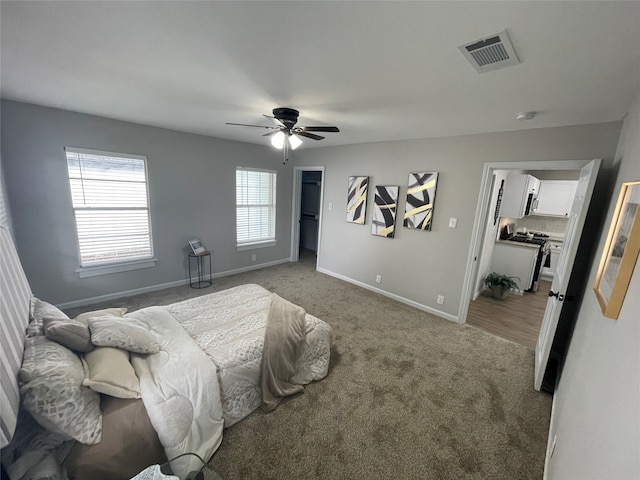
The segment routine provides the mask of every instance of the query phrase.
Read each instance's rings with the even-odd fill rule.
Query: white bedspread
[[[207,462],[222,442],[223,429],[244,418],[262,403],[260,386],[261,366],[267,318],[271,304],[271,293],[260,286],[250,284],[180,302],[164,307],[156,306],[142,309],[124,316],[149,330],[156,338],[161,347],[161,352],[151,355],[131,354],[131,362],[139,379],[142,397],[148,416],[169,459],[188,452],[195,453]],[[305,336],[295,367],[295,374],[289,381],[301,385],[324,378],[328,371],[330,351],[330,325],[308,314],[304,315]],[[172,468],[182,479],[189,472],[199,469],[202,464],[192,456],[186,456],[180,461],[172,463]]]
[[[131,355],[133,365],[140,382],[142,397],[147,412],[169,459],[186,452],[195,452],[207,461],[221,444],[224,424],[221,405],[220,392],[215,366],[165,307],[149,307],[125,316],[131,320],[141,322],[155,335],[161,346],[161,351],[153,355]],[[190,456],[171,465],[183,479],[185,474],[200,467],[200,462]]]
[[[258,285],[248,284],[169,305],[167,309],[178,321],[217,367],[222,399],[225,427],[229,427],[245,417],[262,403],[260,385],[261,365],[266,323],[271,303],[271,292]],[[324,378],[328,371],[330,352],[330,326],[312,315],[305,314],[306,334],[296,366],[296,373],[291,381],[302,385]]]

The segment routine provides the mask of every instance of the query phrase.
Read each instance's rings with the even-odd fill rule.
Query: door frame
[[[480,190],[477,203],[470,247],[468,255],[462,292],[459,308],[458,323],[462,324],[466,323],[469,306],[474,290],[478,264],[480,259],[482,243],[486,226],[494,172],[496,170],[580,170],[594,159],[586,160],[540,161],[510,162],[489,162],[484,164]],[[580,236],[573,241],[579,242]]]
[[[323,202],[325,182],[325,166],[293,166],[292,210],[291,221],[291,236],[290,261],[295,262],[299,261],[300,225],[301,204],[302,196],[302,174],[306,171],[321,171],[321,176],[320,196],[318,218],[318,234],[316,256],[316,267],[320,259],[321,250],[323,207]]]

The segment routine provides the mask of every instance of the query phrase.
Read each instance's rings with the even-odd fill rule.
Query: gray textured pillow
[[[145,327],[136,324],[132,321],[111,316],[104,316],[100,317],[91,317],[88,321],[91,334],[91,340],[94,345],[99,346],[119,348],[130,352],[142,354],[152,354],[160,352],[160,346],[154,336]]]
[[[27,338],[26,341],[22,367],[19,372],[20,392],[23,405],[36,421],[49,430],[86,444],[95,444],[100,442],[102,435],[102,419],[99,395],[87,387],[83,386],[84,372],[79,356],[61,345],[42,336]]]
[[[106,316],[108,315],[117,317],[122,318],[125,313],[127,312],[127,308],[107,308],[98,310],[85,312],[76,316],[74,319],[88,325],[88,319],[91,317],[95,317]]]
[[[53,305],[34,296],[32,296],[30,310],[31,308],[31,321],[26,330],[26,336],[30,338],[32,337],[45,335],[43,323],[44,318],[58,319],[63,320],[69,320],[69,317],[56,307]]]
[[[91,351],[95,348],[91,341],[90,332],[87,325],[79,321],[67,319],[67,320],[44,318],[44,331],[47,338],[56,342],[72,350],[85,353]]]

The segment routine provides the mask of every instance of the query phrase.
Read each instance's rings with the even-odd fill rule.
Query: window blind
[[[236,170],[236,198],[237,246],[271,241],[275,241],[276,203],[276,172],[272,171],[247,169],[239,167]]]
[[[72,200],[75,215],[80,261],[82,267],[133,260],[140,260],[153,257],[148,201],[148,196],[145,157],[67,148],[66,152]]]

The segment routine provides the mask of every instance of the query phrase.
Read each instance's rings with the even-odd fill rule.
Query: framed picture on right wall
[[[640,250],[640,180],[632,182],[623,183],[621,189],[598,270],[594,287],[595,294],[605,317],[617,319],[619,315]]]
[[[408,186],[405,208],[404,221],[403,225],[407,228],[431,231],[432,219],[438,176],[438,172],[421,172],[419,173],[409,173]]]

